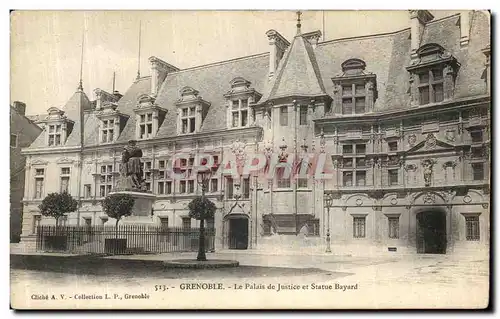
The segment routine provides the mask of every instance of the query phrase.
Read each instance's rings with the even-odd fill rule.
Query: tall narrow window
[[[182,194],[186,193],[186,182],[185,180],[181,180],[179,184],[179,192]]]
[[[92,197],[91,188],[91,184],[85,184],[84,187],[84,197],[87,198],[87,199]]]
[[[308,181],[307,177],[299,177],[298,180],[298,188],[307,188],[308,186]]]
[[[290,174],[286,174],[286,170],[285,167],[280,167],[276,169],[276,173],[277,177],[276,176],[277,182],[277,187],[280,188],[290,188]]]
[[[473,180],[484,180],[484,163],[480,162],[482,163],[473,163],[471,164],[472,166]]]
[[[249,199],[250,197],[250,179],[248,178],[244,178],[242,181],[242,198],[245,199]]]
[[[190,229],[191,227],[191,218],[187,217],[183,217],[182,220],[182,228],[186,229]]]
[[[365,186],[366,184],[366,171],[361,171],[357,170],[356,173],[356,186]]]
[[[48,145],[51,146],[57,146],[61,145],[61,137],[62,131],[60,123],[55,125],[49,125],[48,128]]]
[[[152,138],[153,136],[153,114],[151,113],[148,113],[140,115],[140,119],[139,123],[140,133],[139,138],[141,139],[145,139]]]
[[[422,73],[418,74],[419,80],[419,87],[418,85],[419,93],[420,105],[424,105],[426,104],[440,102],[444,100],[444,86],[443,67],[425,70]]]
[[[143,167],[143,176],[145,183],[146,189],[151,192],[152,174],[151,170],[152,166],[152,162],[150,161],[146,161],[142,163]]]
[[[217,192],[218,190],[218,180],[217,178],[213,178],[212,180],[211,178],[210,187],[210,192]]]
[[[238,100],[232,100],[232,127],[246,127],[248,124],[248,99],[242,99]]]
[[[388,171],[389,181],[389,185],[392,186],[398,185],[398,169],[391,169],[389,170]]]
[[[281,106],[280,111],[280,125],[283,126],[287,126],[288,124],[288,106]]]
[[[389,238],[394,239],[398,239],[399,237],[399,217],[388,217],[388,234]]]
[[[356,238],[365,238],[366,234],[365,235],[366,221],[366,217],[353,217],[353,237]]]
[[[364,84],[359,84],[342,85],[342,114],[346,115],[357,114],[362,114],[366,112],[366,91]]]
[[[187,189],[187,193],[191,193],[190,194],[194,193],[194,180],[190,179],[192,180],[188,180],[187,186],[188,185]]]
[[[159,160],[158,163],[158,194],[167,194],[167,195],[172,193],[172,182],[168,173],[167,164],[167,160]]]
[[[300,125],[307,125],[307,119],[308,107],[306,106],[300,106],[299,124]]]
[[[466,218],[465,216],[466,224],[466,240],[469,241],[479,241],[480,237],[479,216],[467,216]]]
[[[188,108],[183,108],[181,111],[181,116],[182,128],[181,132],[184,134],[189,133],[194,133],[196,129],[196,107],[186,107]]]
[[[36,169],[35,172],[35,192],[34,197],[35,199],[39,199],[43,197],[44,193],[44,174],[45,170],[42,168],[40,169]]]
[[[344,186],[348,187],[353,186],[353,175],[352,171],[344,171],[343,174],[343,186]]]
[[[110,165],[102,165],[101,167],[100,178],[99,193],[100,197],[106,197],[108,193],[110,193],[112,189],[113,183],[113,165],[108,164]]]
[[[104,120],[102,121],[101,140],[102,143],[106,143],[113,142],[114,140],[114,122],[113,118],[108,120]]]
[[[233,199],[233,179],[228,177],[226,177],[226,199]]]
[[[68,167],[63,167],[62,169],[61,167],[60,184],[60,193],[64,193],[64,192],[68,193],[69,192],[70,172],[70,168]]]

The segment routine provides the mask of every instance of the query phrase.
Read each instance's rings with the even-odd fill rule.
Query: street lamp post
[[[331,249],[330,242],[331,241],[330,234],[330,207],[331,209],[333,203],[333,199],[331,194],[327,194],[325,200],[325,205],[327,209],[327,225],[326,244],[326,253],[331,253]]]
[[[200,187],[201,185],[202,195],[202,201],[204,204],[205,197],[205,193],[208,183],[210,180],[213,172],[209,169],[203,171],[199,171],[197,175],[197,182]],[[205,246],[205,235],[204,222],[204,218],[200,218],[200,226],[199,245],[197,259],[199,261],[206,261]],[[204,211],[202,217],[205,213]]]

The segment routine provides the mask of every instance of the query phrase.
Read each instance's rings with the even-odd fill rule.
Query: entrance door
[[[419,253],[446,254],[446,216],[445,212],[439,211],[428,211],[417,214],[417,252]]]
[[[235,218],[233,219],[229,219],[229,249],[248,249],[248,218]]]

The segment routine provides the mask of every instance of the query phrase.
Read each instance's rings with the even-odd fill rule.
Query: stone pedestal
[[[131,221],[137,219],[138,220],[147,218],[150,219],[153,205],[156,199],[155,195],[151,193],[145,192],[130,191],[126,190],[127,191],[117,191],[110,193],[110,195],[115,194],[128,194],[134,198],[134,205],[132,211],[132,215],[124,218]]]

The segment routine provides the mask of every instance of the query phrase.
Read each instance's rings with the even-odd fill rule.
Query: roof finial
[[[77,90],[79,91],[83,91],[83,82],[82,78],[83,70],[83,62],[84,48],[84,44],[85,26],[82,32],[82,36],[81,53],[81,60],[80,71],[79,84]]]
[[[140,21],[139,30],[138,48],[138,59],[137,74],[136,79],[137,81],[140,77],[140,58],[141,40],[141,29],[142,21]]]
[[[296,12],[297,16],[297,25],[296,23],[297,29],[297,34],[300,34],[301,32],[301,15],[302,15],[301,11],[298,11]]]

